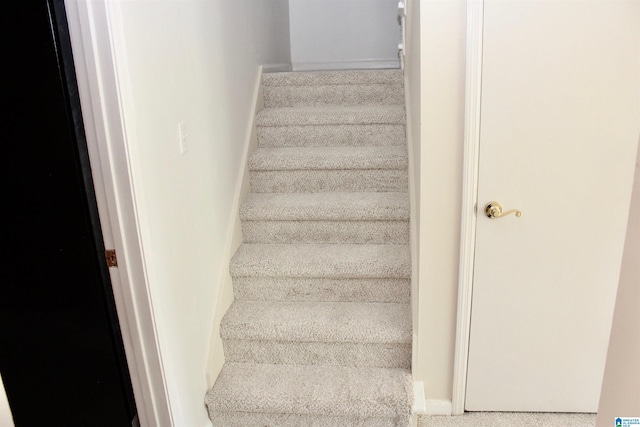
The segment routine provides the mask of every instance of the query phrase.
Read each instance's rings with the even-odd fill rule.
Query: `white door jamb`
[[[466,84],[465,89],[465,129],[463,175],[460,255],[456,336],[456,342],[453,371],[452,415],[462,415],[464,411],[467,377],[469,344],[471,320],[471,308],[475,252],[478,182],[481,104],[483,18],[484,0],[470,0],[467,4]]]
[[[140,194],[136,194],[136,169],[131,165],[136,163],[135,126],[119,3],[107,0],[101,1],[65,0],[70,35],[71,39],[86,136],[104,240],[108,248],[117,250],[117,267],[110,267],[111,281],[140,423],[144,427],[168,427],[173,425],[148,279],[138,212]]]

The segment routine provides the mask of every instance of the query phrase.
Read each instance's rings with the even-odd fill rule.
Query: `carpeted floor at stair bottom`
[[[229,264],[236,298],[221,322],[226,363],[205,399],[213,426],[230,427],[408,427],[412,405],[409,219],[409,209],[403,77],[401,70],[369,71],[299,72],[264,74],[263,83],[265,108],[256,116],[258,147],[249,157],[251,192],[239,208],[244,240]]]

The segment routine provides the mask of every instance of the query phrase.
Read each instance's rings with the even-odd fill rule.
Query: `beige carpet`
[[[410,297],[411,263],[409,228],[408,161],[406,144],[403,75],[401,70],[357,71],[265,74],[263,78],[264,108],[255,119],[258,147],[248,156],[248,167],[251,191],[242,203],[239,212],[244,240],[228,266],[233,282],[235,300],[220,323],[220,332],[224,347],[225,365],[205,399],[214,427],[409,427],[413,387],[411,375],[412,330]]]
[[[591,427],[595,426],[596,414],[567,414],[545,413],[519,413],[497,412],[475,412],[456,417],[428,416],[422,416],[418,418],[418,427]]]

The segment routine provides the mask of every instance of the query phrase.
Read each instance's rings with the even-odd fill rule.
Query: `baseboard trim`
[[[448,416],[452,415],[452,403],[450,400],[428,399],[425,398],[423,381],[414,381],[413,385],[414,389],[414,401],[412,411],[414,415],[425,415]]]
[[[248,158],[251,152],[257,148],[257,132],[254,119],[257,113],[264,108],[262,85],[263,66],[258,65],[254,84],[253,103],[250,114],[251,120],[247,124],[245,143],[241,160],[242,162],[234,186],[234,198],[229,215],[226,240],[223,256],[223,265],[228,266],[232,257],[242,242],[241,222],[239,216],[239,208],[243,199],[250,191],[250,180],[248,168]],[[218,280],[218,289],[215,300],[214,319],[209,340],[209,353],[207,359],[207,368],[205,374],[205,380],[208,388],[212,387],[225,361],[224,356],[222,339],[219,333],[219,325],[224,315],[233,301],[233,284],[228,268],[221,268]]]
[[[452,415],[452,402],[449,400],[444,400],[429,399],[425,400],[426,410],[425,414],[429,415],[444,416],[448,416]]]
[[[337,61],[329,62],[297,63],[293,63],[292,67],[294,71],[310,71],[333,70],[358,69],[400,69],[400,59],[373,59],[371,60]]]
[[[284,72],[292,71],[292,65],[289,63],[279,63],[277,64],[264,64],[262,65],[262,69],[263,73]]]
[[[426,401],[424,391],[424,381],[414,381],[413,386],[414,397],[414,401],[412,409],[413,414],[426,414],[427,410]]]

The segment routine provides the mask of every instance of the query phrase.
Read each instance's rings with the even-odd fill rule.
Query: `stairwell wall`
[[[414,380],[424,382],[428,413],[443,413],[452,397],[453,367],[455,345],[461,206],[464,130],[466,49],[466,0],[427,0],[421,2],[414,0],[409,4],[408,12],[419,14],[419,25],[412,24],[408,36],[409,57],[417,48],[419,55],[409,58],[406,70],[411,101],[410,139],[413,139],[414,152],[418,157],[416,172],[419,207],[417,211],[419,244],[418,251],[418,290],[417,297],[418,317],[414,332],[418,340],[413,366]]]
[[[137,153],[133,176],[145,261],[174,426],[204,426],[209,422],[203,401],[205,393],[221,365],[221,342],[215,333],[216,322],[232,300],[228,263],[239,231],[234,227],[256,94],[254,90],[259,77],[260,64],[275,64],[274,68],[286,68],[290,62],[288,0],[239,0],[232,2],[184,0],[180,1],[122,1],[120,8],[134,116],[131,147]],[[182,155],[177,131],[180,121],[186,124],[188,150]]]
[[[290,12],[291,51],[293,70],[301,70],[372,68],[399,68],[398,45],[401,40],[401,32],[397,17],[398,2],[391,0],[289,0]]]

